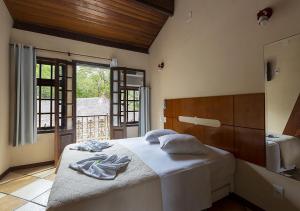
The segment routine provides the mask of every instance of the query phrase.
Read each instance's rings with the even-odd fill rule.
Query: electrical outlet
[[[274,184],[273,185],[273,194],[274,198],[282,199],[284,196],[284,188],[281,186]]]

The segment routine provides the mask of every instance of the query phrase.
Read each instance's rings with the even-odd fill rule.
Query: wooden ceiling
[[[14,27],[20,29],[31,31],[72,39],[108,46],[146,53],[159,32],[170,15],[172,15],[174,10],[174,0],[4,0],[7,7],[14,20]]]

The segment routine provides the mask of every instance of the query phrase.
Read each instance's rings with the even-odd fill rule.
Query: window
[[[44,59],[38,58],[36,66],[36,73],[37,85],[36,89],[37,97],[37,128],[39,133],[48,132],[53,132],[55,125],[55,72],[56,62],[49,59]],[[59,70],[62,71],[64,67],[61,63],[59,66]],[[63,112],[60,106],[60,114]]]
[[[131,125],[130,124],[134,125],[138,124],[139,120],[139,108],[140,104],[139,93],[139,89],[135,87],[127,87],[127,89],[126,90],[122,90],[121,99],[121,105],[125,105],[127,109],[126,110],[126,116],[123,109],[122,108],[124,107],[121,107],[121,122],[124,123],[124,118],[126,118],[126,121],[127,125]],[[127,101],[126,99],[125,101],[124,95],[125,93]]]

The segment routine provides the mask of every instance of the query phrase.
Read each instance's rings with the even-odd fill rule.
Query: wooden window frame
[[[129,89],[139,90],[139,87],[131,86],[127,86],[126,75],[130,73],[131,72],[138,72],[143,74],[143,85],[141,86],[145,86],[146,82],[146,72],[143,70],[131,68],[121,67],[115,67],[111,68],[111,71],[114,71],[118,70],[118,79],[116,80],[115,81],[112,75],[113,72],[111,74],[111,91],[110,89],[111,95],[110,116],[110,122],[111,128],[116,127],[118,127],[122,125],[126,127],[134,127],[139,126],[139,121],[131,122],[127,122],[121,121],[122,117],[127,119],[128,117],[127,112],[126,112],[122,115],[121,114],[121,106],[119,106],[118,110],[119,108],[118,114],[114,114],[113,111],[113,106],[116,105],[121,105],[121,93],[122,91],[127,92],[126,90]],[[114,91],[113,88],[113,82],[117,82],[119,85],[121,82],[125,84],[125,86],[119,86],[118,91]],[[114,103],[113,100],[113,94],[118,94],[119,96],[119,101],[120,103]],[[118,124],[119,126],[114,125],[114,117],[118,117]],[[120,71],[125,71],[123,72],[124,76],[124,80],[120,80]],[[128,111],[127,102],[126,105],[126,111],[127,111]],[[140,102],[140,95],[139,97],[139,104]],[[127,100],[127,95],[126,97],[126,102]]]
[[[50,133],[54,133],[55,131],[55,97],[56,81],[56,77],[55,70],[56,72],[57,59],[46,58],[42,57],[37,57],[37,61],[36,64],[39,65],[39,75],[36,79],[36,87],[38,88],[37,99],[37,105],[39,108],[39,112],[37,112],[37,133],[39,134]],[[43,79],[42,76],[42,65],[49,65],[51,66],[50,79]],[[48,99],[43,99],[41,96],[42,91],[41,87],[50,87],[50,98]],[[42,127],[41,123],[41,119],[42,115],[50,115],[49,123],[50,127]],[[42,101],[50,101],[50,112],[42,112]],[[59,114],[62,115],[66,112],[66,109],[64,105],[65,98],[63,95],[61,111]],[[62,72],[65,72],[64,65],[59,64],[62,68]],[[64,84],[64,83],[62,83],[63,85],[59,88],[65,89]],[[64,121],[63,118],[60,126],[64,125]]]
[[[120,115],[126,117],[126,122],[121,122],[121,124],[125,124],[124,123],[128,126],[138,126],[139,124],[139,118],[136,118],[136,112],[139,112],[139,108],[137,111],[137,108],[135,106],[137,102],[140,103],[140,95],[137,100],[135,97],[136,96],[136,92],[139,92],[139,88],[137,87],[128,87],[128,86],[125,88],[121,88],[124,92],[125,95],[126,93],[126,103],[124,102],[125,100],[123,99],[121,99],[121,103],[125,103],[126,109],[126,115]],[[133,121],[128,121],[128,119],[129,113],[133,113]],[[133,100],[129,100],[129,91],[133,91]],[[129,110],[129,103],[133,102],[133,110]],[[123,112],[125,111],[120,111]]]

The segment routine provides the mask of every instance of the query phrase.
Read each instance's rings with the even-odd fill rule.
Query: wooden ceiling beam
[[[100,45],[117,48],[127,50],[148,54],[149,53],[148,48],[139,47],[132,45],[125,44],[120,42],[117,42],[101,38],[88,35],[84,34],[76,33],[69,31],[47,27],[36,25],[31,23],[27,23],[15,20],[13,26],[14,28],[33,32],[45,34],[58,37],[70,39],[89,43]]]
[[[169,16],[173,16],[174,12],[174,0],[134,0],[149,7],[151,7],[160,12]]]

